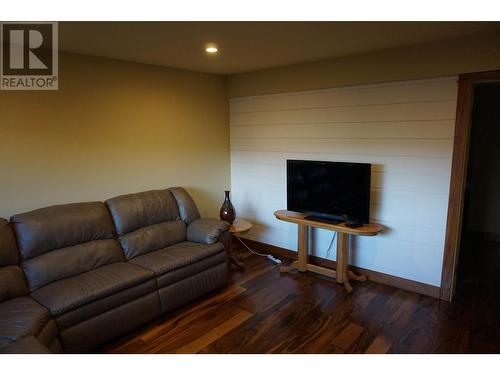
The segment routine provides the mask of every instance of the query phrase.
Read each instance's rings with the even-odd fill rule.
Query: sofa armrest
[[[229,223],[218,219],[205,218],[201,218],[194,221],[188,225],[187,230],[187,240],[193,242],[208,244],[213,244],[219,241],[220,236],[229,229]]]

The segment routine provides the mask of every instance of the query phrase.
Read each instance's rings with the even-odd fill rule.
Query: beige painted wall
[[[223,197],[223,192],[230,184],[228,107],[224,77],[72,54],[61,54],[59,64],[60,74],[59,91],[4,91],[0,93],[0,216],[8,217],[12,214],[49,205],[79,201],[102,200],[121,194],[178,185],[187,187],[197,201],[203,214],[215,217]]]
[[[500,34],[488,34],[448,41],[407,47],[308,63],[294,65],[229,76],[227,81],[229,97],[237,97],[288,92],[375,83],[413,79],[428,78],[456,75],[462,73],[500,69]]]

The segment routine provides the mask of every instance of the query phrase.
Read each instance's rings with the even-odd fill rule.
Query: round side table
[[[242,219],[236,218],[233,223],[229,228],[230,235],[229,238],[229,249],[230,259],[233,264],[240,269],[244,267],[244,263],[238,260],[233,254],[233,240],[234,236],[246,232],[252,228],[252,223]]]

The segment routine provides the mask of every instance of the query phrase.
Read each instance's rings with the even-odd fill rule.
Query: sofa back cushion
[[[166,247],[186,240],[186,224],[180,218],[176,201],[169,190],[155,190],[138,193],[119,196],[106,201],[112,216],[119,238],[120,243],[127,259],[131,259],[137,256]]]
[[[19,263],[19,253],[17,247],[16,240],[11,226],[6,219],[0,218],[0,267],[16,265],[20,264]]]
[[[114,227],[105,205],[101,202],[87,202],[52,206],[17,215],[11,217],[17,236],[22,260],[26,260],[53,250],[101,239],[111,239],[114,235]]]
[[[20,297],[27,294],[28,290],[24,276],[18,265],[19,263],[19,255],[14,234],[10,225],[5,219],[0,218],[0,303],[12,298]]]
[[[109,213],[105,204],[101,202],[88,202],[53,206],[13,216],[11,220],[17,235],[23,269],[31,292],[51,282],[76,275],[104,265],[124,260],[123,254],[118,243],[115,238],[114,226]]]
[[[194,221],[200,218],[200,215],[197,207],[193,199],[185,189],[181,187],[174,187],[168,189],[173,195],[175,199],[178,206],[180,218],[188,225]]]
[[[0,303],[10,299],[26,295],[28,293],[28,289],[26,283],[25,278],[22,271],[19,266],[8,266],[0,268]]]
[[[103,240],[95,240],[72,246],[54,250],[37,257],[28,260],[22,263],[22,267],[29,285],[31,292],[43,286],[52,282],[77,275],[108,264],[124,261],[123,254],[118,243],[115,239],[105,239]]]

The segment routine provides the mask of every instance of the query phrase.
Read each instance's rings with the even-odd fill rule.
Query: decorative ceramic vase
[[[220,210],[220,218],[221,220],[229,222],[231,224],[233,223],[236,217],[235,209],[230,200],[230,191],[225,191],[225,199]]]

